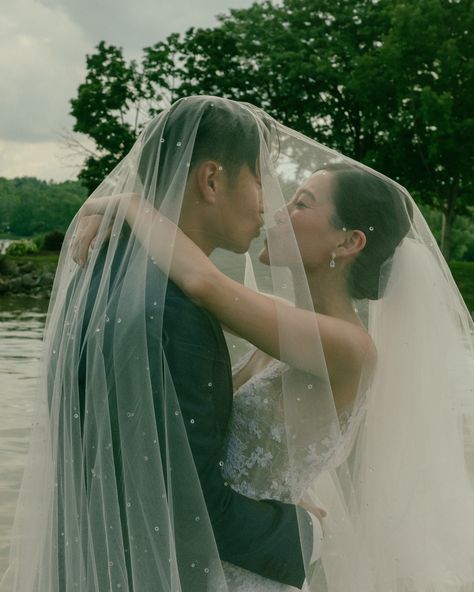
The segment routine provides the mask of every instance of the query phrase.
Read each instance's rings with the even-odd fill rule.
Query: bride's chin
[[[258,259],[262,264],[266,265],[270,265],[270,263],[268,249],[264,246],[258,255]]]

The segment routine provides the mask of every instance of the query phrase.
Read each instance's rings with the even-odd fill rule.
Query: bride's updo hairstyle
[[[325,170],[332,173],[334,180],[333,193],[332,197],[336,212],[332,222],[335,227],[360,230],[365,234],[367,241],[364,249],[360,252],[350,268],[347,280],[350,296],[355,299],[370,299],[375,300],[382,297],[386,278],[385,273],[395,250],[409,230],[413,212],[410,203],[395,185],[363,170],[341,163],[331,163],[318,170]],[[384,275],[380,272],[384,269]]]

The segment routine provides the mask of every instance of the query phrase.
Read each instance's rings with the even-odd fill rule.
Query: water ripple
[[[43,331],[46,317],[46,303],[39,301],[12,299],[0,299],[0,397],[2,412],[0,416],[0,465],[2,469],[0,476],[0,575],[6,567],[8,555],[10,534],[15,508],[25,462],[33,416],[34,402],[39,371],[39,362],[42,350]]]

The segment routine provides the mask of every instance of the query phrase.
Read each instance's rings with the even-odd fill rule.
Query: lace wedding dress
[[[296,478],[301,484],[301,490],[329,465],[334,466],[346,459],[365,408],[363,401],[339,411],[340,435],[337,439],[325,435],[321,440],[316,432],[313,445],[309,445],[298,460],[298,467],[290,467],[287,455],[286,437],[283,419],[282,376],[291,369],[280,360],[272,360],[263,370],[252,377],[235,391],[232,416],[229,428],[227,455],[223,468],[223,473],[229,485],[244,495],[258,499],[275,499],[290,503],[295,502],[290,493]],[[299,589],[263,577],[223,561],[224,572],[230,592],[291,592]],[[233,367],[234,374],[245,366],[253,354],[253,349]]]

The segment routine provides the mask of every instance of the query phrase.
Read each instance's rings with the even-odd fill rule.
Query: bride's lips
[[[267,226],[263,228],[263,235],[264,243],[265,247],[268,247],[269,242],[274,245],[278,243],[282,244],[286,244],[287,239],[292,236],[292,230],[291,225],[284,222],[278,222],[269,227]]]

